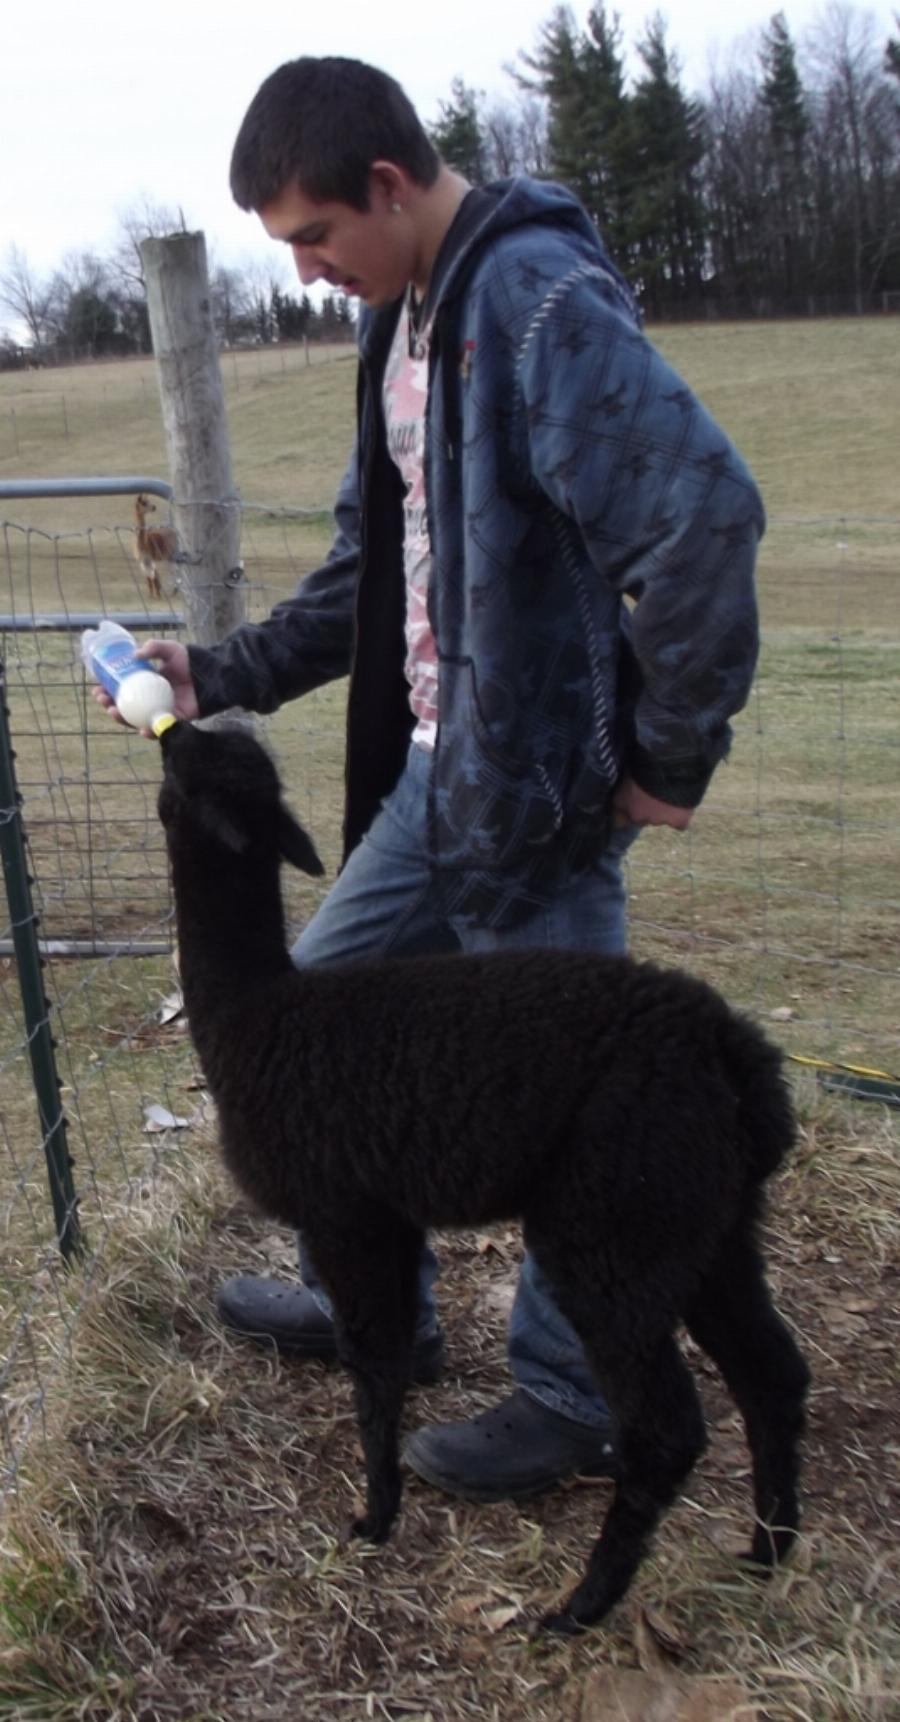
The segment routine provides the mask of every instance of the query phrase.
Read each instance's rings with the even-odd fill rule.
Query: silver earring
[[[390,203],[390,209],[392,213],[397,214],[402,213],[402,205],[397,200]]]

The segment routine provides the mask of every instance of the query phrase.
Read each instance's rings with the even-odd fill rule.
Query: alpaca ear
[[[191,815],[201,829],[236,855],[242,855],[248,847],[250,835],[223,811],[215,796],[201,791],[191,799]]]
[[[277,830],[280,851],[283,858],[298,868],[313,876],[323,876],[324,868],[309,837],[285,806],[281,804],[278,815]]]

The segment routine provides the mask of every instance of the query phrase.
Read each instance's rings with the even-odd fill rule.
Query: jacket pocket
[[[439,867],[507,868],[528,863],[536,851],[553,842],[564,821],[563,796],[550,768],[539,759],[540,742],[518,715],[512,692],[493,684],[485,701],[479,697],[471,661],[465,660],[450,664],[442,657],[440,677],[452,676],[452,686],[442,688],[442,708],[450,714],[442,718],[438,733],[434,779],[433,856]]]

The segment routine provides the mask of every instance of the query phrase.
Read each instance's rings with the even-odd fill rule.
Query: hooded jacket
[[[432,319],[425,445],[426,502],[432,554],[429,612],[437,648],[439,714],[429,806],[429,859],[443,887],[446,913],[500,926],[533,911],[570,867],[587,867],[608,843],[611,790],[623,771],[654,797],[695,807],[730,743],[729,718],[746,703],[759,645],[753,569],[764,520],[759,492],[739,455],[696,397],[644,336],[630,295],[580,204],[562,187],[520,177],[497,185],[465,201],[436,262],[425,313]],[[358,842],[401,771],[413,723],[405,678],[402,483],[387,451],[380,387],[401,305],[360,314],[357,444],[336,503],[336,536],[326,562],[262,623],[240,627],[219,647],[188,649],[202,715],[236,704],[263,712],[349,671],[345,853]]]

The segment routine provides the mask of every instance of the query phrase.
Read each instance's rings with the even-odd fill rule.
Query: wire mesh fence
[[[780,1037],[791,1053],[842,1059],[897,1069],[900,1061],[900,944],[897,933],[900,898],[895,865],[900,829],[900,595],[897,518],[831,518],[771,521],[759,573],[764,627],[760,662],[750,705],[738,720],[732,759],[716,773],[712,789],[685,842],[657,832],[637,846],[632,874],[635,943],[687,962],[724,987],[736,1001],[777,1022]]]
[[[174,586],[155,604],[145,588],[126,511],[123,522],[54,535],[5,521],[0,538],[0,659],[18,799],[1,796],[0,823],[22,825],[41,967],[39,1009],[27,1011],[13,908],[5,894],[0,913],[0,1498],[15,1482],[22,1456],[72,1352],[80,1306],[102,1269],[113,1224],[150,1198],[158,1172],[209,1124],[180,1010],[164,844],[155,806],[160,767],[156,748],[103,717],[91,698],[80,654],[80,629],[109,613],[143,636],[184,635],[183,609]],[[291,756],[284,766],[301,807],[334,866],[340,818],[343,688],[303,701],[288,726],[271,723],[272,743]],[[248,507],[245,518],[248,614],[261,617],[321,554],[321,513]],[[77,1214],[81,1248],[71,1270],[63,1263],[48,1178],[48,1154],[57,1121],[35,1091],[31,1054],[36,1037],[52,1035]],[[299,920],[315,905],[310,885],[293,901],[291,914]]]
[[[41,945],[44,1024],[53,1038],[84,1248],[73,1272],[61,1261],[47,1179],[48,1127],[35,1096],[30,1051],[35,1028],[25,1020],[10,912],[0,903],[0,1493],[10,1488],[75,1340],[80,1303],[103,1268],[112,1225],[150,1201],[158,1172],[212,1130],[178,1005],[165,855],[155,805],[159,766],[157,748],[104,719],[90,698],[79,654],[79,627],[102,614],[125,615],[142,634],[185,633],[177,570],[154,600],[136,562],[129,514],[119,501],[95,524],[53,535],[10,520],[0,535],[0,652],[21,807],[0,806],[0,820],[22,819]],[[732,760],[721,768],[689,834],[649,831],[631,853],[632,945],[639,954],[689,965],[767,1021],[790,1053],[896,1071],[900,1063],[897,843],[900,832],[900,519],[834,517],[771,522],[760,574],[765,639],[754,696],[738,721]],[[278,712],[267,727],[293,800],[333,875],[338,853],[343,771],[343,685],[336,685]],[[328,541],[327,511],[243,506],[242,545],[249,616],[260,618],[317,563]],[[300,923],[316,905],[316,887],[289,881],[289,920]]]

